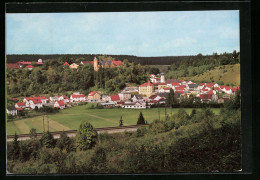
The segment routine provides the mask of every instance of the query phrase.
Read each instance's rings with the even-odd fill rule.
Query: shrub
[[[137,137],[141,137],[145,135],[147,132],[147,127],[143,126],[139,127],[138,128],[136,134]]]

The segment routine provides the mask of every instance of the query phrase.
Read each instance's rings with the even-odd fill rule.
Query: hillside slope
[[[198,75],[190,77],[181,77],[177,79],[190,80],[197,82],[206,81],[211,81],[213,80],[215,82],[219,81],[223,81],[226,85],[227,84],[231,85],[232,84],[236,86],[240,85],[240,64],[237,64],[233,65],[229,65],[221,66],[217,67],[212,70],[205,71],[203,74]]]

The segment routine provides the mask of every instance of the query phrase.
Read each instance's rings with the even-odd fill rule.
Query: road
[[[95,128],[98,134],[103,133],[111,134],[116,133],[121,133],[126,131],[128,132],[132,131],[136,131],[138,127],[143,126],[148,126],[146,125],[133,125],[131,126],[115,127],[99,128]],[[29,134],[22,134],[17,136],[19,141],[26,140],[30,139]],[[77,130],[70,130],[68,131],[64,131],[67,135],[69,137],[75,137],[77,132]],[[53,134],[54,139],[56,139],[60,138],[60,133],[61,135],[62,131],[57,131],[59,132],[51,132],[52,136]],[[7,142],[13,141],[14,137],[14,135],[11,135],[7,136]],[[40,137],[44,134],[42,133],[37,133],[37,137]]]

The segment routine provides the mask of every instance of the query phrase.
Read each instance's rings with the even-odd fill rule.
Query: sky
[[[104,54],[125,55],[148,56],[171,56],[194,55],[201,53],[204,55],[214,53],[233,52],[233,50],[239,51],[239,11],[168,11],[160,12],[115,12],[81,13],[36,13],[6,14],[6,54]]]

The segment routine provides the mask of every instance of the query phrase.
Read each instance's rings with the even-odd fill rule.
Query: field
[[[116,108],[110,109],[89,109],[91,104],[86,104],[88,105],[78,106],[62,110],[58,113],[48,115],[49,125],[49,129],[52,133],[53,131],[72,130],[77,130],[82,120],[88,120],[95,128],[108,127],[118,126],[120,117],[122,115],[124,125],[135,125],[139,116],[139,112],[142,111],[145,119],[149,123],[159,118],[158,117],[158,109],[156,108],[140,110],[132,109],[120,109]],[[31,128],[35,128],[39,132],[43,131],[43,116],[35,116],[35,117],[7,122],[7,135],[12,135],[16,133],[19,134],[28,134]],[[160,108],[160,118],[163,119],[165,118],[164,112],[164,108]],[[215,114],[219,114],[220,109],[212,108],[212,109]],[[186,112],[191,114],[192,108],[185,108]],[[45,116],[45,130],[47,130],[47,122]],[[179,110],[177,108],[173,109],[173,113],[175,113]],[[167,109],[167,113],[170,114],[170,109]]]
[[[180,77],[179,79],[187,80],[200,81],[210,81],[212,78],[215,82],[219,81],[223,81],[225,84],[229,83],[237,86],[240,85],[240,64],[237,64],[233,65],[229,65],[221,66],[217,67],[212,70],[207,71],[202,74],[191,77]]]

